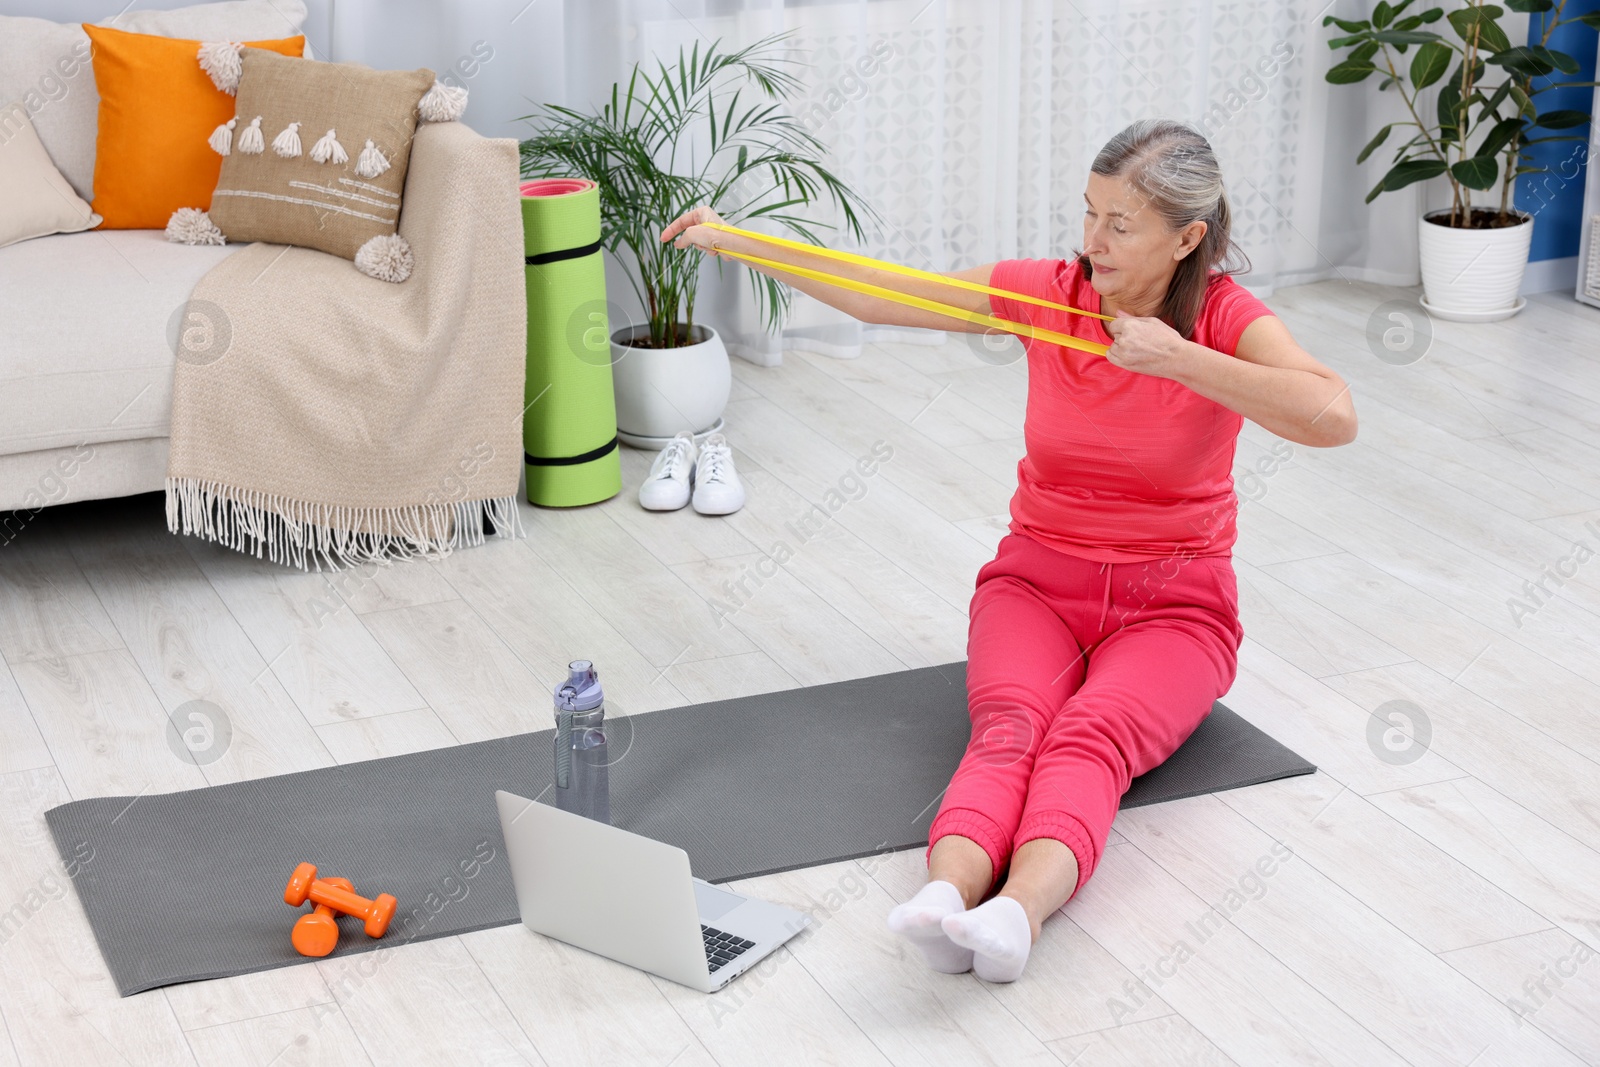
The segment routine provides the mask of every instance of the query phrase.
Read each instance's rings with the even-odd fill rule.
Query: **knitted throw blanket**
[[[256,243],[227,258],[200,280],[186,309],[182,329],[197,331],[198,344],[183,343],[175,373],[166,502],[169,528],[302,568],[447,554],[456,546],[482,543],[486,524],[500,537],[520,534],[516,497],[521,468],[526,322],[516,141],[484,138],[458,122],[418,127],[398,227],[416,256],[413,275],[398,285],[362,275],[348,260],[297,247]]]

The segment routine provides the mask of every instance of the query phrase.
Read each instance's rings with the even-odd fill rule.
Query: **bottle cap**
[[[554,691],[554,706],[557,711],[584,712],[600,707],[603,703],[603,691],[592,663],[586,660],[574,660],[569,665],[569,678]]]

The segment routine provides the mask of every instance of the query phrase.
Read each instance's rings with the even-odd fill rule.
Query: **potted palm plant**
[[[1539,110],[1537,96],[1559,86],[1596,85],[1595,81],[1550,83],[1551,73],[1576,74],[1580,68],[1573,56],[1547,47],[1553,30],[1576,21],[1600,29],[1600,13],[1590,12],[1566,20],[1560,16],[1566,0],[1504,0],[1505,6],[1475,0],[1447,13],[1440,6],[1406,16],[1412,0],[1378,2],[1369,20],[1324,17],[1346,34],[1328,41],[1330,49],[1351,49],[1324,77],[1332,84],[1353,84],[1381,74],[1380,90],[1398,89],[1411,118],[1384,125],[1358,155],[1358,165],[1383,146],[1395,129],[1411,128],[1413,135],[1396,149],[1390,168],[1366,196],[1366,202],[1421,180],[1444,175],[1451,185],[1451,207],[1425,213],[1419,221],[1419,245],[1425,309],[1442,318],[1463,321],[1490,321],[1512,316],[1526,303],[1518,295],[1528,259],[1534,216],[1511,205],[1516,178],[1550,169],[1525,161],[1532,145],[1587,138],[1562,132],[1588,125],[1589,113],[1572,109]],[[1540,15],[1539,44],[1514,45],[1498,21],[1507,11]],[[1473,205],[1472,192],[1493,190],[1498,183],[1498,206]],[[1431,112],[1420,100],[1437,83],[1437,98]],[[1446,20],[1452,36],[1425,28]],[[1408,64],[1402,59],[1415,46]]]
[[[614,84],[609,100],[592,114],[550,104],[526,119],[535,125],[534,135],[520,143],[524,178],[581,175],[600,186],[602,246],[617,255],[645,312],[642,323],[614,329],[611,336],[618,429],[622,441],[641,447],[659,447],[676,432],[718,429],[732,382],[726,350],[716,330],[694,318],[701,255],[659,241],[661,226],[694,206],[708,204],[732,225],[763,219],[817,244],[816,228],[831,228],[796,213],[826,199],[857,240],[864,238],[861,216],[876,217],[863,200],[824,165],[825,147],[789,112],[782,99],[803,88],[782,32],[735,51],[723,50],[720,41],[679,51],[676,62],[649,70],[636,63],[626,85]],[[790,290],[772,278],[751,271],[763,324],[779,329],[789,308]]]

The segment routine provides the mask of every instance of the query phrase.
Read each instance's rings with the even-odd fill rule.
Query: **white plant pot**
[[[718,333],[709,327],[697,324],[694,328],[695,343],[669,349],[639,348],[627,343],[630,339],[649,336],[648,325],[624,327],[612,333],[611,343],[618,432],[623,443],[645,448],[659,447],[677,433],[688,431],[700,436],[718,426],[731,390],[731,370],[726,349]]]
[[[1491,321],[1507,318],[1517,313],[1527,302],[1518,296],[1528,260],[1534,217],[1526,212],[1515,212],[1523,219],[1518,225],[1487,229],[1452,228],[1429,219],[1448,219],[1448,210],[1425,213],[1419,221],[1419,247],[1421,272],[1425,296],[1423,305],[1430,314],[1455,321]]]

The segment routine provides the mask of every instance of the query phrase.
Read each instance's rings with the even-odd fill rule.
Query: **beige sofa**
[[[169,244],[161,231],[113,230],[47,235],[0,248],[0,543],[6,542],[37,508],[58,503],[160,490],[164,482],[176,333],[188,297],[199,278],[240,246],[194,247]],[[79,26],[23,17],[0,17],[0,106],[23,105],[52,161],[81,197],[91,199],[98,103],[85,35]],[[302,0],[234,0],[163,11],[131,11],[105,22],[124,30],[203,40],[252,40],[299,34],[307,13]]]
[[[164,481],[175,347],[169,341],[193,286],[208,269],[243,246],[191,247],[168,243],[161,231],[127,230],[54,235],[0,248],[0,289],[7,312],[0,316],[0,511],[160,490]]]

